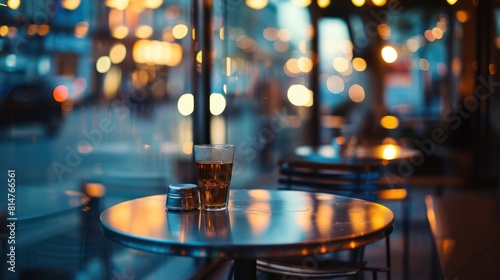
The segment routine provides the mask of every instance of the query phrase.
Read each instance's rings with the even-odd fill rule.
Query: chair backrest
[[[298,189],[302,190],[327,192],[374,201],[378,200],[381,192],[394,189],[394,186],[390,186],[384,183],[383,173],[385,166],[378,162],[354,163],[320,163],[307,161],[299,159],[280,159],[278,163],[279,169],[278,183],[285,186],[286,189]],[[388,197],[387,193],[382,196]]]

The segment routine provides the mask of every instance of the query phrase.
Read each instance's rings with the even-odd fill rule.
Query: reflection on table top
[[[19,246],[27,247],[39,241],[68,231],[73,229],[78,225],[82,206],[88,202],[89,198],[82,193],[70,190],[64,190],[45,187],[34,187],[16,186],[14,194],[14,200],[3,203],[0,204],[0,236],[2,236],[1,231],[6,229],[6,227],[1,227],[1,223],[8,223],[15,222],[16,242]],[[7,199],[7,189],[0,190],[0,196]],[[13,203],[14,208],[8,209],[8,202]]]
[[[310,146],[301,146],[295,149],[295,154],[299,157],[309,161],[329,163],[344,163],[370,161],[394,161],[406,159],[419,154],[419,151],[392,144],[382,144],[380,145],[360,146],[346,147],[345,149],[341,149],[333,145],[324,145],[320,146],[316,149]]]
[[[478,197],[470,195],[460,195],[451,197],[426,197],[427,215],[434,238],[445,279],[497,279],[500,274],[499,262],[500,258],[500,201],[493,198]]]
[[[121,244],[145,251],[200,257],[247,257],[251,258],[290,255],[308,255],[319,252],[323,253],[357,247],[382,239],[392,231],[394,216],[391,210],[381,205],[361,200],[327,194],[292,191],[262,190],[231,190],[228,211],[212,212],[199,211],[175,212],[165,210],[166,195],[157,195],[124,202],[105,210],[100,216],[104,234],[109,238]]]
[[[63,190],[44,187],[29,187],[17,186],[13,194],[15,210],[14,212],[18,222],[27,221],[39,218],[42,218],[67,212],[83,205],[88,202],[88,198],[82,193],[70,190]],[[8,203],[1,203],[0,210],[7,210]],[[7,189],[5,189],[1,192],[7,200]]]

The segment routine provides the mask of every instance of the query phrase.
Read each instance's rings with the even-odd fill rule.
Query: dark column
[[[209,101],[211,89],[211,72],[212,60],[211,53],[213,36],[211,20],[212,14],[212,0],[193,0],[193,26],[195,29],[195,38],[193,46],[193,53],[192,58],[193,72],[192,87],[194,98],[193,127],[193,140],[194,144],[205,144],[210,143],[210,118]],[[202,52],[202,62],[200,65],[196,60],[196,55],[201,50]]]

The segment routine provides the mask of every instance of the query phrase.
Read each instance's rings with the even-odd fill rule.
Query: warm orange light
[[[380,121],[381,126],[387,129],[396,129],[399,125],[399,121],[397,117],[388,115],[383,117],[382,117]]]
[[[46,24],[43,24],[39,26],[38,31],[38,35],[40,36],[44,36],[48,34],[50,30],[50,26]]]
[[[359,84],[354,84],[349,88],[349,92],[348,93],[349,97],[352,101],[357,103],[362,102],[365,98],[365,92],[362,86],[358,85]]]
[[[464,23],[468,21],[468,15],[467,11],[463,10],[459,10],[461,11],[457,11],[456,16],[457,20],[462,23]]]
[[[68,88],[67,87],[63,85],[60,85],[56,87],[53,92],[53,98],[58,102],[62,102],[66,100],[69,94]]]
[[[99,183],[88,183],[84,185],[84,190],[87,195],[91,197],[101,197],[103,196],[105,192],[105,186]]]

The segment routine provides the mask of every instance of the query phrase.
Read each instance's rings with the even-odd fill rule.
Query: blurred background
[[[0,5],[0,167],[2,182],[8,169],[16,170],[17,187],[83,190],[96,196],[109,195],[108,205],[128,198],[163,192],[169,183],[194,182],[192,143],[230,143],[236,145],[235,168],[231,188],[260,188],[267,177],[275,174],[277,158],[292,154],[300,145],[385,143],[418,149],[424,156],[411,162],[413,168],[403,176],[450,176],[469,188],[497,187],[500,120],[497,65],[500,43],[499,1],[456,0],[422,1],[400,0],[316,0],[216,0],[212,1],[152,0],[57,0],[1,0]]]

